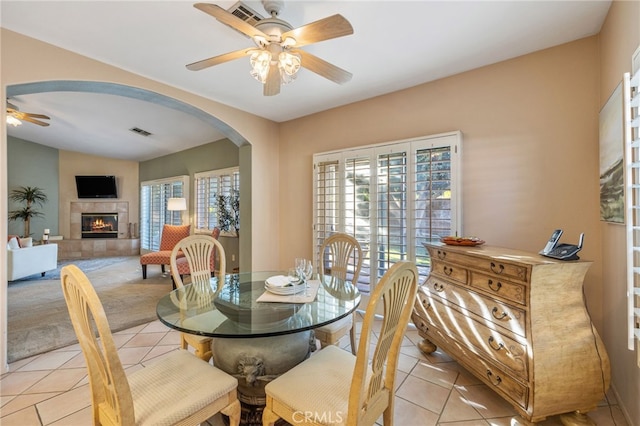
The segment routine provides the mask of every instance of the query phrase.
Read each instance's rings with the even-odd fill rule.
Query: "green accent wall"
[[[58,235],[59,211],[59,157],[57,149],[34,143],[7,135],[7,185],[8,193],[15,188],[28,186],[41,188],[47,196],[48,200],[43,206],[36,206],[37,210],[43,213],[42,217],[33,217],[30,224],[31,236],[37,240],[41,239],[44,229],[49,228],[52,235]],[[24,231],[24,223],[20,221],[8,221],[8,233],[22,235]],[[8,201],[8,211],[10,212],[24,206],[19,203]]]
[[[234,143],[227,139],[223,139],[218,141],[157,158],[139,163],[139,178],[141,182],[170,177],[184,175],[189,175],[191,179],[190,187],[193,188],[193,177],[194,173],[239,166],[239,148]]]
[[[240,166],[241,149],[227,138],[218,141],[139,163],[139,178],[141,182],[185,175],[190,176],[189,183],[189,210],[191,218],[193,217],[195,193],[194,182],[194,174],[197,173]],[[250,209],[246,209],[246,200],[250,200],[250,168],[244,163],[241,168],[240,176],[241,206],[241,223],[240,238],[221,237],[220,241],[225,249],[227,272],[231,273],[235,267],[244,267],[246,271],[250,266],[251,255],[250,233],[245,232],[245,224],[250,224]],[[245,162],[248,154],[250,159],[251,150],[242,148],[242,157]],[[231,260],[233,255],[236,260]]]

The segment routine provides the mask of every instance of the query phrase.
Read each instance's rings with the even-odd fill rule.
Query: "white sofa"
[[[42,245],[7,250],[7,277],[8,281],[16,280],[21,278],[40,273],[44,276],[46,271],[54,270],[57,268],[58,248],[58,244],[44,244]]]

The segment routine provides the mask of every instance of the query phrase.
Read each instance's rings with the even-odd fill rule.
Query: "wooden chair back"
[[[81,270],[75,265],[69,265],[62,268],[61,279],[63,294],[66,301],[70,317],[87,365],[92,401],[94,424],[104,424],[133,425],[135,422],[133,401],[128,381],[121,363],[102,304],[89,280]]]
[[[198,235],[192,235],[181,240],[175,245],[172,251],[170,259],[170,263],[172,275],[177,288],[183,287],[184,283],[180,274],[177,261],[180,252],[186,260],[188,266],[192,288],[204,294],[211,292],[211,259],[216,257],[219,262],[217,273],[218,284],[215,291],[211,296],[214,298],[224,285],[226,270],[226,257],[224,249],[220,242],[211,235],[200,234]]]
[[[319,256],[319,266],[318,271],[320,274],[332,276],[344,281],[350,279],[356,286],[362,265],[363,255],[361,247],[358,241],[352,236],[345,233],[335,233],[325,239],[320,249]],[[347,276],[351,273],[351,277]]]
[[[365,313],[358,347],[356,363],[351,384],[347,424],[375,424],[379,416],[384,413],[384,425],[393,424],[393,406],[395,390],[395,378],[402,340],[412,311],[417,293],[419,277],[415,263],[407,261],[402,261],[393,265],[385,274],[376,286],[370,296],[370,300]],[[376,312],[385,312],[371,358],[370,354]]]

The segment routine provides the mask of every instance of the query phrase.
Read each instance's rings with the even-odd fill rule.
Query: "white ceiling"
[[[338,85],[303,68],[296,81],[283,87],[279,96],[263,97],[261,85],[250,76],[247,57],[196,72],[186,70],[185,65],[209,57],[252,46],[251,40],[193,7],[193,1],[20,1],[1,0],[0,5],[0,25],[8,29],[277,122],[284,121],[417,85],[599,33],[611,1],[326,1],[287,1],[279,17],[296,27],[339,13],[351,22],[355,34],[303,47],[309,52],[352,73],[353,79],[344,85]],[[181,112],[148,102],[115,95],[69,91],[20,95],[10,100],[23,111],[50,115],[51,126],[44,128],[27,123],[7,130],[9,135],[58,148],[139,161],[156,157],[220,139],[223,135],[209,123]],[[142,136],[128,131],[131,127],[139,127],[154,134],[141,143]],[[263,15],[267,15],[259,1],[246,1],[247,5]],[[236,1],[210,1],[227,9]]]

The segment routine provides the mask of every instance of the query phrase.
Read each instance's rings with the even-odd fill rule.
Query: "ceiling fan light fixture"
[[[22,125],[22,122],[18,119],[11,115],[7,115],[6,119],[6,123],[15,127]]]
[[[264,50],[253,52],[250,57],[250,62],[252,69],[250,73],[255,79],[264,84],[266,81],[270,66],[271,58],[271,52]]]
[[[286,75],[294,77],[299,70],[301,66],[301,59],[300,55],[291,53],[286,51],[284,51],[279,54],[279,66]]]

